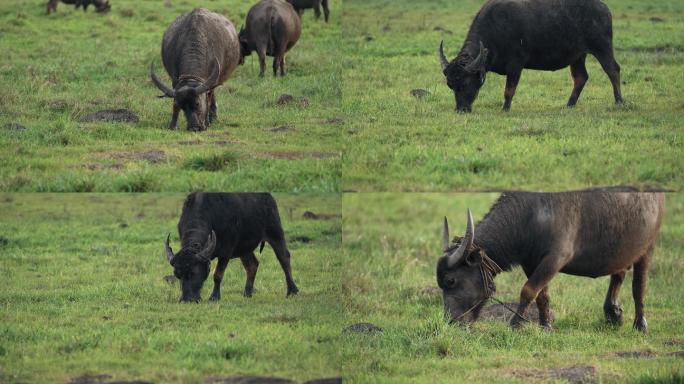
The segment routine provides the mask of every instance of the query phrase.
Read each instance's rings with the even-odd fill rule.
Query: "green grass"
[[[345,335],[341,356],[342,370],[350,382],[425,383],[461,382],[478,383],[507,382],[530,382],[530,378],[513,376],[513,370],[540,369],[586,365],[595,367],[598,382],[615,383],[681,383],[684,379],[682,359],[665,354],[684,349],[683,328],[684,284],[681,279],[681,271],[684,266],[684,195],[667,195],[666,213],[652,266],[646,304],[646,317],[649,323],[649,333],[644,335],[632,329],[634,305],[631,299],[631,272],[627,277],[620,296],[626,324],[617,329],[604,324],[602,305],[608,285],[608,277],[596,279],[559,275],[550,284],[551,306],[556,318],[553,332],[545,332],[536,325],[526,325],[521,331],[512,331],[504,321],[482,320],[467,328],[449,325],[444,321],[441,294],[436,286],[435,267],[439,256],[442,216],[448,215],[453,233],[462,233],[465,226],[465,209],[470,207],[477,222],[485,213],[498,195],[480,194],[369,193],[343,195],[343,229],[345,270],[343,274],[343,301],[347,322],[367,321],[384,328],[384,332],[373,336]],[[523,272],[518,268],[497,277],[497,297],[502,300],[516,302],[525,280]],[[651,351],[659,356],[648,359],[618,358],[614,353],[624,351]]]
[[[343,112],[347,118],[343,172],[343,188],[364,191],[438,191],[504,189],[560,190],[617,184],[681,190],[684,160],[681,117],[684,113],[684,5],[680,0],[628,1],[607,0],[614,18],[614,41],[616,58],[622,67],[622,88],[626,106],[614,107],[610,82],[593,56],[586,61],[590,78],[575,109],[564,107],[573,86],[568,69],[555,72],[524,70],[510,112],[502,113],[504,77],[490,72],[470,115],[456,114],[453,94],[441,73],[437,51],[440,41],[444,39],[447,56],[451,59],[458,53],[473,18],[482,4],[481,0],[450,1],[446,0],[345,0],[344,8]],[[418,87],[431,93],[422,99],[413,98],[409,92]]]
[[[285,78],[258,78],[258,61],[252,55],[217,92],[219,119],[205,133],[186,132],[183,115],[178,132],[166,129],[171,116],[171,100],[156,98],[161,93],[149,82],[148,71],[150,61],[156,60],[158,73],[166,82],[171,83],[159,64],[161,40],[164,31],[178,15],[201,5],[226,15],[239,29],[252,2],[248,0],[214,1],[171,1],[172,7],[165,7],[161,1],[116,0],[111,12],[105,15],[74,10],[72,6],[60,4],[57,13],[47,16],[43,1],[8,0],[0,2],[0,79],[0,158],[0,191],[80,191],[86,189],[97,191],[135,190],[140,178],[147,180],[142,186],[145,191],[236,190],[307,191],[341,191],[341,126],[327,121],[341,118],[341,62],[335,45],[341,34],[341,2],[332,2],[331,23],[315,22],[311,11],[305,14],[301,39],[288,55],[289,75]],[[138,124],[108,123],[80,123],[79,118],[91,112],[113,108],[128,108],[141,118]],[[185,167],[196,158],[220,156],[228,149],[236,155],[235,165],[220,170]],[[309,99],[309,107],[275,105],[278,97],[285,93]],[[161,151],[165,155],[160,161],[150,162],[141,155],[149,151]],[[3,128],[7,123],[17,123],[27,128],[22,131]],[[270,130],[284,125],[294,127],[284,133]]]
[[[250,375],[272,375],[301,381],[340,375],[336,356],[342,321],[339,300],[341,229],[339,195],[276,194],[292,258],[293,276],[300,289],[298,296],[287,298],[283,274],[272,250],[267,245],[259,259],[260,263],[253,299],[242,297],[245,275],[240,260],[230,261],[222,286],[222,299],[218,304],[206,301],[213,284],[210,277],[203,290],[203,303],[189,305],[179,304],[180,289],[165,282],[162,277],[174,273],[163,255],[163,242],[168,232],[172,233],[172,246],[178,247],[176,226],[184,198],[183,194],[13,194],[0,197],[0,274],[3,278],[3,288],[0,292],[0,383],[61,383],[85,374],[108,374],[119,380],[134,379],[165,383],[200,383],[213,376]],[[301,216],[307,210],[332,216],[327,220],[306,220]],[[295,240],[308,237],[308,242]]]

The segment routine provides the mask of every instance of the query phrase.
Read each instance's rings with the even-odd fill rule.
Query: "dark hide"
[[[232,23],[223,16],[203,8],[198,8],[177,18],[164,34],[161,52],[163,64],[172,81],[172,87],[165,86],[155,75],[151,66],[150,74],[153,82],[166,96],[174,99],[172,119],[168,128],[176,130],[179,111],[183,109],[187,122],[187,129],[193,131],[204,131],[217,117],[216,95],[214,89],[226,81],[240,62],[240,48],[237,33]]]
[[[84,13],[90,4],[94,5],[96,9],[96,12],[108,12],[111,8],[108,0],[62,0],[60,1],[66,4],[71,4],[75,5],[75,8],[83,7]],[[47,13],[56,12],[57,5],[60,0],[49,0],[47,4]]]
[[[599,61],[612,83],[615,103],[623,103],[620,88],[620,67],[614,58],[612,39],[612,19],[610,11],[604,3],[598,0],[489,0],[476,15],[459,54],[449,63],[440,45],[440,59],[447,84],[454,92],[456,100],[456,111],[469,112],[488,71],[507,76],[503,109],[509,110],[523,68],[554,71],[570,66],[574,87],[567,105],[571,107],[575,105],[588,78],[585,63],[586,54],[590,53]]]
[[[320,18],[321,10],[320,12],[321,4],[323,9],[325,22],[327,23],[329,20],[329,11],[328,0],[287,0],[295,9],[299,13],[300,17],[306,9],[313,9],[315,14],[315,18],[318,19]]]
[[[502,269],[506,271],[517,265],[521,266],[528,278],[522,289],[517,312],[524,317],[530,303],[536,299],[540,315],[540,325],[551,327],[552,316],[549,307],[548,284],[557,273],[591,277],[611,276],[610,286],[604,305],[604,313],[609,322],[620,324],[622,311],[618,303],[618,291],[628,269],[634,268],[633,293],[636,307],[635,328],[645,331],[647,327],[643,310],[648,266],[654,251],[664,209],[664,195],[660,193],[638,193],[587,191],[546,194],[542,193],[504,193],[472,232],[466,230],[466,237],[449,244],[448,231],[443,241],[444,255],[439,259],[437,267],[437,281],[443,292],[446,312],[450,319],[465,322],[476,320],[478,308],[491,294],[495,288],[492,280],[488,291],[483,277],[494,277]],[[523,319],[514,315],[510,325],[518,327]],[[492,261],[498,268],[482,269],[482,263]],[[458,250],[463,242],[465,251],[459,256]]]
[[[285,76],[285,55],[297,42],[301,33],[301,24],[299,16],[290,4],[282,0],[261,0],[248,11],[245,28],[240,31],[240,38],[241,50],[243,57],[251,54],[255,50],[259,58],[260,68],[260,77],[264,77],[267,55],[273,57],[273,72],[276,77],[280,68],[280,76]]]
[[[272,247],[284,272],[287,289],[287,295],[296,294],[298,289],[291,276],[290,259],[276,203],[269,193],[192,193],[186,198],[178,226],[178,230],[181,241],[181,250],[174,254],[170,247],[166,247],[166,253],[172,266],[176,277],[181,280],[182,302],[199,301],[201,288],[209,273],[211,259],[217,258],[218,262],[214,273],[214,288],[210,300],[220,300],[220,286],[224,271],[230,259],[240,258],[247,275],[244,295],[249,298],[252,294],[254,281],[259,264],[253,252],[260,244],[260,253],[266,242]]]

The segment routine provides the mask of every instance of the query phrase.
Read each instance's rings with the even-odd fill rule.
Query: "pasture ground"
[[[206,132],[194,133],[185,130],[185,120],[181,113],[177,132],[166,129],[171,116],[171,99],[157,99],[161,92],[150,82],[148,73],[150,62],[155,59],[157,72],[165,82],[171,83],[159,62],[162,34],[177,16],[201,6],[223,14],[239,29],[253,0],[206,1],[192,0],[149,1],[113,0],[111,13],[97,15],[91,6],[87,14],[67,4],[60,4],[56,13],[45,15],[45,1],[5,0],[0,3],[0,72],[0,184],[0,191],[124,191],[129,192],[210,190],[255,191],[337,191],[341,190],[341,66],[337,44],[341,34],[341,1],[332,1],[330,24],[315,20],[310,10],[303,16],[303,31],[299,42],[288,55],[289,73],[288,77],[273,79],[270,69],[265,79],[258,79],[258,61],[253,54],[217,92],[219,119]],[[100,110],[126,108],[139,116],[138,123],[78,122],[83,116]],[[282,93],[305,98],[309,106],[298,103],[281,106],[276,103]]]
[[[615,56],[622,67],[622,89],[626,105],[614,106],[610,81],[592,56],[586,60],[590,78],[576,107],[572,110],[565,107],[573,85],[569,69],[553,72],[524,70],[510,112],[502,113],[504,77],[490,72],[470,115],[455,114],[454,94],[447,86],[440,68],[437,51],[442,38],[448,58],[455,57],[483,0],[376,0],[345,0],[343,23],[344,48],[343,75],[343,110],[348,122],[345,128],[345,154],[343,164],[343,189],[363,191],[440,191],[502,189],[524,189],[554,191],[615,184],[681,190],[681,177],[684,173],[682,121],[684,105],[684,2],[677,0],[605,0],[613,15]],[[410,95],[412,89],[425,89],[429,94],[421,98]]]
[[[646,306],[649,334],[643,335],[632,329],[634,304],[631,298],[631,271],[627,277],[620,294],[625,324],[617,329],[604,323],[602,305],[608,286],[609,277],[593,279],[559,274],[550,284],[551,305],[556,319],[554,332],[545,332],[536,325],[526,325],[521,331],[513,331],[503,320],[482,320],[465,329],[444,322],[441,293],[436,284],[435,269],[441,246],[442,217],[447,214],[453,234],[464,232],[466,207],[471,207],[476,222],[484,215],[498,194],[456,194],[376,193],[372,194],[345,194],[343,198],[343,230],[345,267],[342,275],[344,308],[348,323],[370,322],[385,330],[374,335],[350,334],[345,336],[341,357],[342,371],[352,383],[438,383],[457,382],[480,383],[551,381],[577,383],[684,383],[684,366],[682,358],[669,354],[684,350],[683,320],[684,284],[681,278],[684,259],[684,194],[667,194],[665,217],[651,271]],[[517,302],[525,277],[520,267],[496,277],[498,299],[508,302]]]
[[[222,300],[217,303],[206,302],[213,284],[210,277],[204,285],[202,303],[187,305],[178,303],[180,288],[165,281],[163,277],[174,274],[163,255],[163,242],[168,231],[172,234],[172,246],[176,251],[179,243],[176,226],[184,198],[181,194],[9,194],[0,196],[0,265],[3,287],[0,291],[0,383],[62,383],[86,375],[111,375],[113,380],[141,380],[159,383],[203,383],[210,378],[240,375],[277,376],[301,381],[340,375],[336,356],[343,326],[340,305],[341,227],[339,195],[275,195],[292,255],[293,276],[300,289],[298,296],[287,298],[283,273],[270,247],[264,247],[252,299],[242,297],[245,275],[239,259],[229,262],[222,286]],[[302,215],[306,210],[324,216],[323,220],[304,219]]]

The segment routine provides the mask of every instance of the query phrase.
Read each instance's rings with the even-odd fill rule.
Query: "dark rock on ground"
[[[365,333],[370,334],[379,333],[384,331],[382,328],[370,323],[362,322],[363,323],[358,323],[350,325],[344,328],[342,332],[350,332]]]
[[[133,112],[129,110],[125,109],[112,109],[108,110],[104,110],[88,114],[89,115],[84,116],[79,119],[80,122],[116,122],[135,123],[139,122],[139,117]]]

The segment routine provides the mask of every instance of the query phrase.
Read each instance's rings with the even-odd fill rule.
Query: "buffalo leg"
[[[612,275],[611,274],[610,283],[603,307],[606,321],[611,324],[620,325],[622,324],[622,310],[619,304],[618,299],[619,292],[625,278],[626,271],[621,271]]]
[[[327,23],[329,19],[329,11],[328,0],[322,0],[322,4],[324,15],[325,22]]]
[[[171,121],[169,124],[169,129],[173,130],[177,129],[178,118],[180,110],[179,106],[174,102],[173,106],[172,117]]]
[[[519,304],[516,312],[519,315],[514,315],[510,323],[513,328],[520,328],[525,316],[530,303],[537,298],[541,291],[545,289],[551,280],[563,267],[567,262],[568,257],[565,254],[551,253],[543,259],[539,265],[535,269],[524,285],[521,291]]]
[[[647,332],[647,323],[644,314],[644,298],[647,284],[648,270],[651,257],[654,249],[651,247],[646,255],[641,258],[638,262],[634,264],[634,269],[632,287],[633,296],[635,304],[635,320],[633,325],[635,329],[643,332]]]
[[[244,297],[251,297],[253,292],[253,288],[256,274],[258,269],[259,263],[255,256],[253,252],[249,253],[240,257],[241,260],[246,273],[246,282],[244,290]]]
[[[552,330],[553,318],[553,314],[550,308],[550,299],[548,293],[548,286],[545,286],[539,293],[536,298],[536,302],[539,313],[539,324],[543,327],[548,330]]]
[[[217,117],[217,110],[216,97],[214,91],[210,91],[208,94],[209,112],[208,114],[207,125],[209,125],[215,121]]]
[[[315,14],[315,19],[317,20],[319,19],[321,15],[320,6],[320,0],[315,0],[313,5],[313,9]]]
[[[265,74],[266,64],[266,54],[265,49],[258,49],[257,52],[259,60],[260,68],[260,70],[259,77],[263,78]]]
[[[623,102],[620,85],[620,66],[616,61],[613,54],[612,47],[610,47],[598,53],[593,54],[597,59],[608,76],[611,82],[613,88],[615,103],[618,104],[622,104]]]
[[[508,70],[505,89],[504,96],[505,99],[503,107],[503,111],[509,111],[512,101],[513,97],[515,94],[517,86],[521,76],[522,68],[516,68],[509,71]]]
[[[277,77],[278,75],[278,71],[280,60],[280,55],[278,54],[274,56],[273,61],[273,73],[274,77]]]
[[[283,78],[286,74],[285,65],[285,53],[283,53],[280,58],[280,64],[279,62],[280,68],[280,74]]]
[[[276,230],[273,237],[269,236],[268,243],[272,247],[281,266],[284,272],[286,281],[287,291],[287,295],[293,295],[298,293],[298,289],[291,276],[290,255],[289,251],[287,248],[282,230]]]
[[[584,86],[589,78],[586,68],[585,64],[586,54],[574,63],[570,65],[571,74],[574,82],[574,86],[570,97],[567,104],[568,107],[573,107],[577,102],[579,98]]]
[[[224,272],[227,266],[229,259],[227,256],[224,256],[219,258],[215,269],[213,277],[214,285],[213,291],[209,299],[211,301],[216,301],[220,300],[220,287],[223,277]]]

